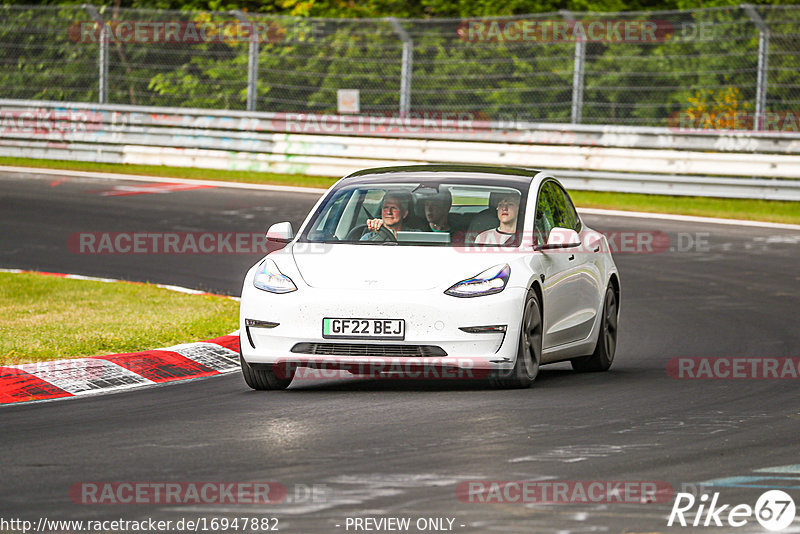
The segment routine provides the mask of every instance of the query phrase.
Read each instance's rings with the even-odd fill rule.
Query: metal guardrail
[[[173,127],[206,130],[210,136],[214,131],[255,133],[274,132],[358,136],[439,139],[596,147],[645,148],[726,152],[800,154],[800,133],[753,132],[705,130],[686,130],[658,127],[575,125],[510,121],[484,121],[477,115],[466,113],[439,114],[401,119],[395,116],[373,117],[346,115],[320,115],[301,113],[279,113],[75,103],[29,100],[0,99],[0,132],[7,132],[8,121],[22,115],[15,114],[34,113],[29,119],[36,119],[49,112],[60,113],[48,119],[84,123],[88,132],[98,130],[115,131],[127,125],[129,131],[143,131],[148,127],[164,128]]]
[[[790,200],[800,200],[800,153],[800,135],[767,133],[730,134],[703,131],[677,134],[665,128],[576,126],[557,124],[505,124],[439,115],[424,119],[217,111],[10,100],[0,100],[0,155],[38,158],[261,171],[337,176],[366,167],[405,163],[453,162],[510,165],[552,169],[570,188],[601,191]],[[729,151],[705,152],[721,145]]]

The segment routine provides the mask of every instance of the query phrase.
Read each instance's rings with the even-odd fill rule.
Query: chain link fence
[[[679,11],[604,13],[563,12],[499,18],[407,20],[379,19],[316,19],[268,16],[248,13],[118,9],[106,6],[5,6],[0,6],[0,89],[4,98],[278,112],[337,113],[340,89],[358,90],[358,113],[378,115],[464,113],[488,120],[712,128],[800,130],[800,82],[800,6],[749,6]]]

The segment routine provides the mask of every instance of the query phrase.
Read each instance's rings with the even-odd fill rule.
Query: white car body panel
[[[453,247],[407,246],[300,242],[298,236],[284,248],[267,255],[297,285],[297,291],[283,294],[271,293],[254,287],[253,278],[261,260],[249,270],[243,284],[240,312],[241,349],[244,360],[250,364],[313,361],[315,357],[290,351],[298,343],[334,343],[343,341],[322,338],[322,320],[327,317],[349,318],[405,319],[405,339],[401,341],[363,339],[358,342],[369,344],[436,345],[448,354],[440,360],[452,360],[457,367],[464,358],[472,359],[472,367],[495,369],[513,367],[518,347],[523,306],[529,288],[537,285],[542,292],[543,326],[542,364],[591,354],[598,337],[605,289],[617,272],[605,237],[583,225],[579,234],[583,245],[574,249],[537,250],[525,249],[479,253]],[[443,293],[452,285],[501,263],[510,265],[511,273],[505,289],[497,294],[465,298],[454,297]],[[532,230],[537,193],[540,184],[551,175],[541,172],[531,179],[524,225],[524,232]],[[459,327],[507,325],[506,333],[466,333]],[[274,328],[247,327],[245,319],[278,323]],[[322,197],[296,234],[302,234],[312,215],[323,201]],[[336,358],[343,363],[362,361],[358,355]]]

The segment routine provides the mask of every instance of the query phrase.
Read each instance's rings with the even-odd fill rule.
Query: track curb
[[[239,340],[238,331],[233,333],[201,342],[189,343],[132,353],[125,353],[5,366],[0,366],[0,405],[36,401],[43,401],[116,392],[183,380],[201,378],[239,371]],[[76,279],[106,282],[126,282],[119,280],[61,273],[49,273],[16,269],[0,269],[0,272],[27,273]],[[219,296],[239,300],[234,298],[176,286],[154,284],[162,288],[183,293]]]

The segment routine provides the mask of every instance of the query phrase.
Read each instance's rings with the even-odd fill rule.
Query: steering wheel
[[[355,227],[349,231],[346,237],[345,241],[358,241],[367,231],[367,224],[362,224]],[[381,241],[397,241],[395,236],[389,229],[382,225],[377,232],[377,235],[382,238]]]

